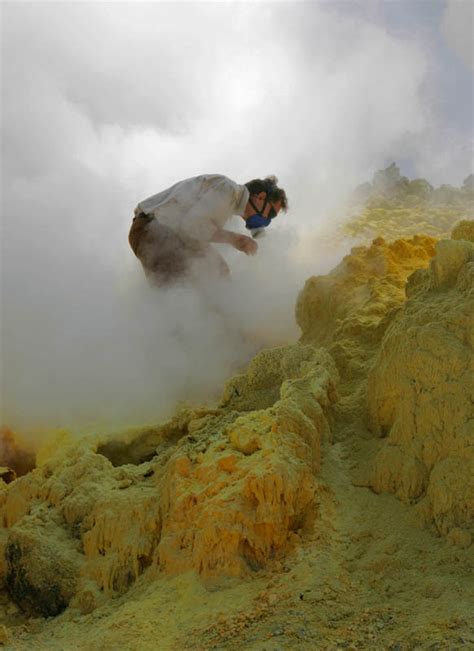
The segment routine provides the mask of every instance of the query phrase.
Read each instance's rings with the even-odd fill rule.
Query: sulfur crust
[[[473,400],[474,390],[473,346],[474,330],[474,245],[469,239],[472,235],[472,222],[459,222],[453,232],[454,239],[436,242],[432,238],[416,236],[408,240],[398,240],[390,244],[379,238],[369,247],[358,247],[328,276],[309,279],[298,298],[296,315],[303,332],[302,340],[318,345],[326,345],[336,361],[342,377],[341,394],[349,397],[340,407],[341,421],[361,419],[376,436],[383,437],[373,458],[365,461],[365,478],[359,475],[358,481],[378,492],[392,492],[407,503],[416,503],[422,521],[435,527],[439,533],[447,535],[454,529],[466,532],[468,539],[473,533],[474,497],[474,458],[473,454],[474,422]]]
[[[10,648],[73,648],[176,649],[264,649],[267,641],[248,642],[242,622],[251,622],[258,632],[260,620],[275,612],[288,623],[292,607],[308,604],[305,615],[317,622],[318,634],[300,648],[336,648],[341,640],[362,648],[391,648],[399,639],[409,647],[415,634],[446,647],[469,638],[467,587],[472,558],[474,477],[473,438],[473,265],[472,222],[460,222],[449,241],[420,235],[391,242],[378,238],[368,247],[356,247],[329,275],[309,278],[296,301],[296,317],[302,332],[300,343],[259,352],[242,374],[227,380],[218,406],[180,409],[169,422],[132,429],[109,436],[89,435],[80,439],[61,432],[37,453],[37,469],[7,485],[0,483],[0,581],[6,583],[14,600],[30,615],[56,615]],[[378,634],[364,629],[368,610],[397,612],[396,628],[377,623]],[[287,644],[299,649],[296,632]],[[291,582],[282,571],[293,567]],[[342,623],[354,616],[352,628]]]
[[[122,438],[133,453],[146,447],[144,440],[158,448],[158,454],[143,463],[115,466],[99,450],[110,452],[111,447],[93,437],[67,444],[66,437],[39,453],[41,467],[16,481],[0,498],[0,516],[9,533],[2,542],[2,557],[9,559],[2,573],[12,582],[12,550],[19,549],[21,570],[32,589],[64,562],[64,551],[73,558],[77,572],[57,577],[58,604],[71,603],[86,611],[95,607],[101,596],[122,593],[145,571],[175,574],[194,570],[205,578],[216,576],[240,576],[258,568],[289,549],[303,529],[317,497],[318,486],[315,474],[319,467],[322,436],[330,436],[328,418],[339,374],[328,352],[298,345],[259,353],[245,374],[227,385],[221,410],[185,411],[163,426],[125,433]],[[45,537],[43,556],[31,552],[30,537],[32,530]],[[234,409],[228,396],[234,384],[243,388],[238,411]],[[42,614],[57,614],[60,605],[54,604],[50,613],[44,604]],[[36,606],[27,595],[21,596],[30,607]],[[258,400],[265,407],[258,410]],[[254,388],[259,387],[256,401]]]
[[[474,324],[474,244],[464,239],[438,242],[435,256],[429,269],[412,280],[408,300],[387,331],[369,376],[368,390],[370,417],[375,433],[387,437],[376,458],[372,486],[378,492],[390,489],[406,502],[417,501],[420,512],[427,521],[433,523],[439,532],[446,535],[455,527],[465,527],[472,532],[474,509],[474,414],[472,398],[474,394],[474,365],[473,346]]]

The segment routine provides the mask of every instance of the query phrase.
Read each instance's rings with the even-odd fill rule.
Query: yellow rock
[[[436,246],[436,255],[431,262],[430,268],[431,282],[432,289],[439,289],[454,286],[460,271],[464,268],[466,264],[474,260],[474,248],[471,242],[464,240],[442,240]]]
[[[390,243],[379,237],[368,247],[357,247],[327,276],[309,278],[298,298],[295,315],[302,330],[302,341],[327,346],[336,361],[342,380],[344,402],[339,406],[339,421],[346,419],[349,431],[358,421],[363,428],[366,421],[377,436],[384,437],[373,461],[367,460],[357,479],[358,485],[369,485],[377,492],[392,492],[407,503],[420,501],[420,511],[428,524],[434,523],[440,532],[446,534],[456,526],[468,526],[474,516],[474,457],[472,445],[474,434],[474,415],[472,405],[474,390],[473,346],[474,338],[474,245],[467,239],[472,223],[463,221],[453,235],[460,238],[436,243],[432,238],[419,236]]]
[[[230,440],[233,448],[245,455],[250,455],[263,448],[263,442],[262,437],[270,432],[273,422],[268,414],[264,412],[255,412],[237,419],[230,429],[229,434]]]
[[[330,436],[328,417],[336,396],[337,372],[331,355],[310,345],[296,345],[260,352],[244,374],[228,382],[219,410],[184,410],[164,425],[132,431],[107,439],[90,436],[78,441],[62,437],[62,446],[54,442],[41,454],[41,467],[12,484],[0,498],[0,515],[8,526],[2,545],[5,562],[2,572],[20,577],[12,590],[14,599],[34,609],[34,596],[41,590],[45,597],[36,610],[43,614],[58,614],[70,601],[85,613],[92,611],[101,594],[124,593],[141,574],[178,573],[194,570],[204,577],[242,575],[265,566],[268,561],[285,553],[294,543],[294,534],[306,526],[317,489],[314,472],[319,466],[322,436]],[[28,577],[28,595],[21,593],[20,576]],[[51,590],[43,590],[47,580]]]
[[[386,329],[394,316],[405,300],[405,286],[407,278],[417,269],[427,267],[435,251],[435,239],[424,236],[416,236],[388,243],[382,238],[375,239],[369,247],[355,247],[329,275],[309,278],[298,297],[296,305],[296,319],[302,331],[301,341],[319,346],[326,346],[336,361],[339,372],[344,374],[345,382],[353,381],[352,390],[356,391],[362,377],[366,378],[374,355]]]
[[[452,239],[460,240],[468,240],[474,243],[474,220],[461,220],[453,229],[451,235]]]
[[[473,292],[474,244],[464,240],[447,240],[439,243],[429,269],[417,274],[418,291],[412,293],[387,330],[369,376],[368,391],[370,418],[373,430],[386,440],[376,459],[372,483],[373,490],[394,492],[407,502],[424,496],[428,501],[424,508],[440,532],[446,534],[455,526],[471,523],[474,516],[474,456],[472,444],[474,436],[474,414],[472,404],[474,392],[473,340],[474,334],[474,297]]]
[[[394,557],[392,570],[400,574],[404,544],[389,537],[372,522],[354,538],[343,530],[352,520],[332,494],[357,496],[364,506],[375,501],[394,506],[395,501],[343,485],[358,450],[367,450],[358,486],[370,487],[376,492],[391,492],[406,503],[417,503],[416,511],[459,549],[449,553],[461,557],[471,544],[474,486],[472,414],[473,278],[472,244],[464,237],[436,244],[431,237],[418,236],[390,243],[379,237],[369,247],[355,247],[330,275],[310,278],[298,297],[296,313],[302,332],[301,343],[259,352],[244,372],[228,380],[217,408],[181,408],[170,421],[108,435],[89,435],[79,439],[62,432],[39,451],[37,469],[0,489],[0,585],[8,578],[10,593],[21,607],[50,617],[70,606],[86,616],[110,601],[133,587],[132,599],[116,599],[120,613],[111,626],[127,633],[126,617],[136,618],[135,631],[148,627],[151,613],[162,612],[152,601],[157,580],[163,586],[162,595],[172,584],[178,606],[186,615],[209,596],[204,587],[208,581],[240,576],[239,586],[250,586],[252,573],[270,566],[273,571],[291,549],[302,557],[318,551],[312,582],[333,565],[345,580],[347,593],[353,592],[352,570],[362,563],[364,587],[380,584]],[[275,609],[286,597],[269,583],[267,571],[258,573],[260,600]],[[425,598],[441,598],[442,577],[419,588]],[[321,607],[333,589],[322,585],[305,592]],[[144,617],[141,612],[143,589],[154,606]],[[312,551],[300,541],[313,528]],[[344,558],[334,555],[343,548],[351,555],[346,571]],[[321,479],[322,450],[330,456]],[[333,423],[337,428],[337,446],[322,445],[333,440]],[[71,609],[56,621],[68,625]],[[195,591],[185,595],[186,581],[191,581]],[[369,556],[383,543],[384,555]],[[359,502],[357,518],[367,517]]]

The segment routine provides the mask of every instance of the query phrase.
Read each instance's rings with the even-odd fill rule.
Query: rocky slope
[[[460,220],[474,219],[474,174],[468,175],[460,188],[445,184],[435,189],[426,179],[419,178],[411,180],[401,174],[398,166],[393,162],[388,168],[375,172],[372,181],[361,185],[348,200],[348,218],[343,220],[340,234],[353,238],[363,244],[380,235],[388,239],[397,239],[401,234],[405,237],[422,233],[438,238],[449,238],[454,225]]]
[[[229,380],[217,407],[183,411],[164,424],[107,438],[58,439],[39,453],[37,469],[0,488],[0,579],[4,585],[2,638],[10,649],[216,649],[467,648],[474,645],[470,583],[473,559],[472,412],[472,334],[474,258],[470,222],[457,227],[453,240],[436,241],[424,235],[388,243],[380,238],[367,247],[356,247],[330,275],[308,279],[297,300],[296,315],[303,334],[300,343],[260,352],[243,374]]]
[[[473,407],[474,385],[474,243],[464,240],[440,241],[429,269],[416,272],[407,284],[407,301],[388,329],[369,375],[368,390],[370,418],[373,430],[386,440],[377,455],[371,485],[376,492],[391,491],[407,502],[418,502],[419,511],[428,522],[433,522],[440,533],[448,535],[457,545],[470,546],[474,530],[474,416]]]
[[[103,442],[97,437],[61,444],[55,452],[39,455],[39,468],[13,482],[0,496],[0,516],[4,524],[0,547],[1,577],[11,597],[25,611],[46,616],[56,616],[70,604],[84,612],[91,612],[105,597],[124,593],[145,570],[149,578],[160,572],[173,574],[194,570],[205,579],[215,576],[239,576],[261,568],[295,544],[300,532],[313,525],[318,497],[318,475],[322,437],[331,435],[327,418],[336,396],[337,370],[328,352],[308,346],[295,345],[261,352],[249,366],[245,374],[228,381],[219,409],[184,411],[163,426],[125,434]]]

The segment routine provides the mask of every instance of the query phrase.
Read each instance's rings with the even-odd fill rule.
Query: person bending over
[[[145,273],[151,283],[158,286],[168,286],[188,278],[206,273],[216,277],[229,275],[229,266],[211,243],[226,243],[248,255],[254,255],[259,247],[255,240],[281,211],[286,212],[288,205],[285,191],[277,186],[277,179],[273,175],[263,179],[254,179],[241,186],[225,176],[212,174],[186,179],[140,202],[135,210],[135,215],[129,234],[130,246],[142,265]],[[234,215],[240,215],[252,237],[224,229],[225,224]]]

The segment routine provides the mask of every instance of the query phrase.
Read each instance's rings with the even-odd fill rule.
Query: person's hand
[[[255,255],[258,249],[258,245],[256,241],[249,236],[243,235],[236,235],[233,244],[234,248],[249,255]]]

